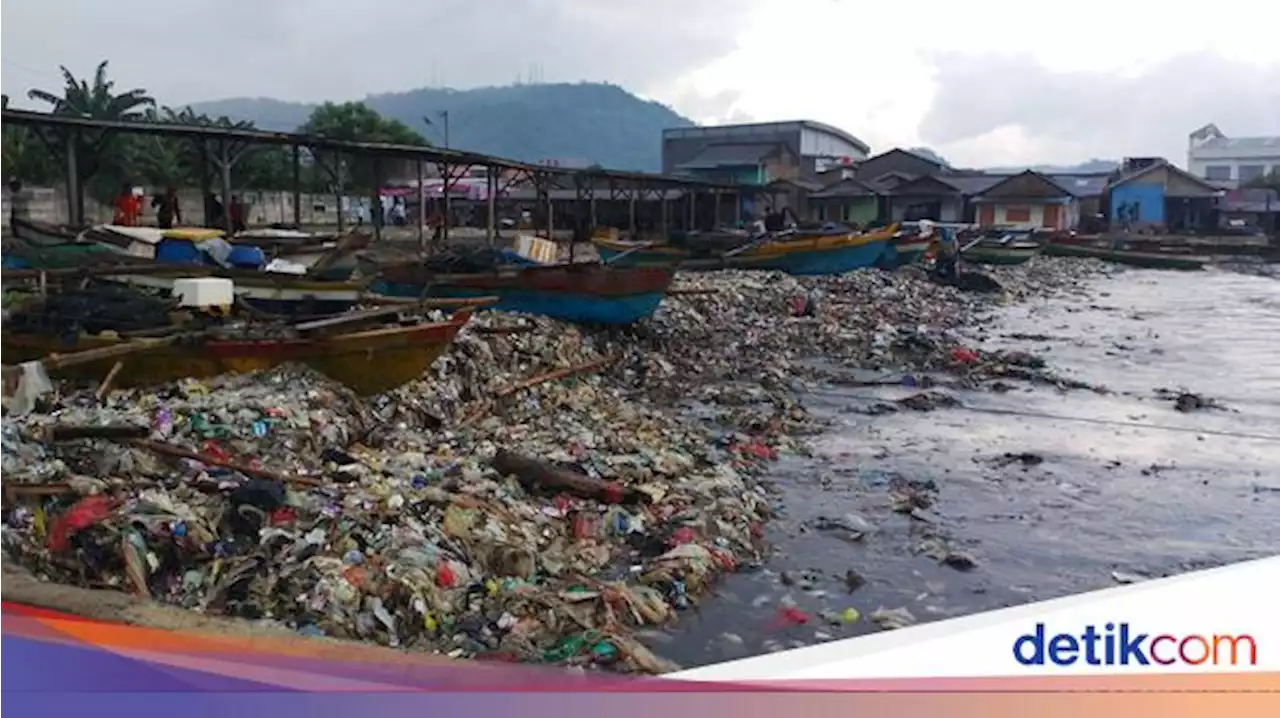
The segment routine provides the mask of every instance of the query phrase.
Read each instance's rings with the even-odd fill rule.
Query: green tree
[[[145,119],[147,108],[154,108],[156,103],[143,89],[132,89],[119,94],[115,92],[114,82],[107,79],[108,61],[104,60],[97,66],[92,84],[75,76],[65,67],[60,67],[65,83],[60,96],[45,90],[33,89],[28,92],[29,98],[50,104],[52,114],[112,121],[131,121]],[[109,199],[117,188],[126,168],[117,151],[119,133],[111,131],[57,131],[44,134],[55,157],[65,163],[68,140],[74,144],[77,163],[76,192],[72,222],[80,222],[84,216],[84,197],[86,186],[93,181],[90,191],[101,200]]]
[[[19,180],[25,183],[44,183],[52,181],[57,175],[57,169],[45,145],[26,127],[8,125],[2,128],[3,167],[0,171],[6,180]],[[9,98],[6,93],[2,98],[3,109],[8,109]]]
[[[305,124],[298,128],[298,132],[328,139],[420,146],[432,146],[423,136],[400,121],[384,117],[361,102],[350,102],[339,104],[327,102],[314,110]],[[369,190],[376,189],[375,164],[370,157],[346,157],[327,152],[316,152],[317,158],[332,175],[342,168],[344,186]]]

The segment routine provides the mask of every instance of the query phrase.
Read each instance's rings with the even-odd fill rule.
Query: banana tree
[[[156,103],[146,90],[136,88],[120,93],[115,93],[115,84],[107,78],[108,61],[104,60],[98,65],[91,83],[76,77],[65,67],[61,67],[64,83],[61,96],[42,89],[32,89],[27,93],[30,98],[50,105],[51,114],[109,121],[135,121],[145,119],[145,108],[154,108]],[[72,210],[72,224],[82,224],[84,216],[84,195],[86,183],[100,174],[116,174],[122,176],[119,158],[112,153],[118,148],[119,133],[106,130],[47,130],[41,133],[55,156],[65,163],[74,155],[74,177],[70,177]],[[104,172],[109,167],[114,173]]]

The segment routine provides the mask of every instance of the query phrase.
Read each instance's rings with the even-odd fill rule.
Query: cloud
[[[1211,53],[1183,54],[1131,74],[1096,72],[1051,72],[1027,56],[977,56],[947,55],[934,59],[936,93],[918,128],[922,140],[962,164],[1001,164],[1034,158],[1038,161],[1077,161],[1088,157],[1163,156],[1176,162],[1185,161],[1187,134],[1207,122],[1214,122],[1229,136],[1280,134],[1280,62],[1268,65],[1233,61]]]
[[[610,0],[367,0],[357,3],[335,0],[187,0],[168,4],[137,0],[12,0],[5,5],[3,78],[6,92],[16,99],[30,86],[58,86],[58,64],[88,76],[99,61],[108,59],[119,86],[144,86],[163,102],[173,104],[235,96],[265,96],[292,100],[353,99],[372,93],[411,89],[437,83],[459,88],[509,84],[535,68],[542,81],[608,80],[641,94],[731,50],[743,21],[737,0],[649,0],[639,3]]]

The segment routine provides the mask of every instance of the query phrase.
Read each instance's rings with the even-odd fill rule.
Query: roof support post
[[[345,219],[345,210],[343,205],[345,200],[344,171],[344,162],[341,154],[337,154],[333,174],[335,181],[335,189],[337,201],[337,227],[339,235],[344,233]]]
[[[497,226],[496,205],[498,190],[497,168],[490,164],[486,169],[486,186],[487,216],[487,236],[488,244],[491,248],[495,246],[497,235]]]
[[[442,241],[447,244],[450,233],[452,203],[451,198],[454,181],[453,172],[453,167],[447,162],[440,165],[441,173],[444,179],[443,186],[443,211],[441,235]]]
[[[637,242],[637,195],[640,188],[633,184],[629,193],[629,225],[630,239]]]
[[[686,230],[690,232],[696,231],[696,208],[697,192],[695,187],[689,186],[686,191],[686,195],[688,199],[688,224]]]
[[[383,232],[383,228],[386,218],[381,199],[382,173],[382,165],[381,156],[375,155],[373,159],[373,186],[371,195],[370,214],[374,229],[375,241],[381,241]]]
[[[66,138],[67,184],[68,224],[77,227],[83,225],[83,204],[78,171],[77,142],[79,133],[72,131],[67,133]]]
[[[292,147],[292,192],[293,214],[293,223],[297,229],[301,229],[301,151],[299,145],[295,144]]]
[[[417,238],[420,254],[426,256],[425,215],[425,205],[424,194],[425,196],[423,165],[422,161],[419,159],[415,161],[416,177],[416,190]]]
[[[543,181],[546,183],[545,197],[546,195],[546,223],[547,239],[555,243],[555,238],[554,233],[555,229],[554,206],[552,198],[550,183],[550,177],[548,174]]]

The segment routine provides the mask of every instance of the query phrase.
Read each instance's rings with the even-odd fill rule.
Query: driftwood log
[[[606,482],[575,472],[564,469],[547,462],[499,449],[490,463],[493,468],[504,475],[513,475],[529,490],[537,488],[563,491],[579,497],[598,500],[608,503],[635,504],[649,501],[648,497],[642,492],[613,483]]]
[[[309,487],[323,487],[327,483],[317,478],[292,475],[287,475],[231,461],[224,461],[209,455],[189,450],[170,444],[146,440],[132,439],[125,443],[150,451],[156,454],[176,458],[185,458],[195,460],[209,466],[228,468],[250,477]]]
[[[132,424],[92,425],[76,425],[58,424],[46,429],[44,437],[46,441],[53,442],[67,441],[84,438],[100,438],[118,440],[137,439],[144,438],[149,435],[151,431],[149,427]]]

